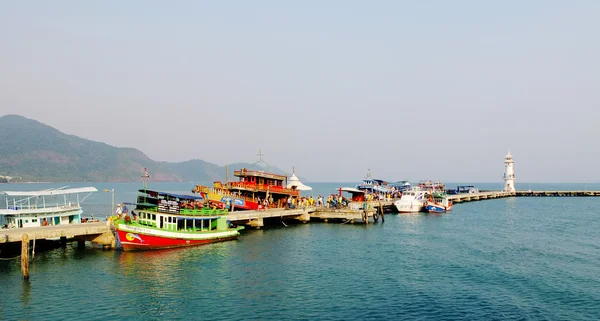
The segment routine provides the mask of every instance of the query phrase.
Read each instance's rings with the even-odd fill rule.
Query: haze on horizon
[[[355,1],[305,1],[293,3],[277,1],[196,2],[122,1],[1,2],[0,7],[0,115],[17,114],[43,122],[67,133],[117,146],[138,148],[154,160],[181,161],[196,158],[219,164],[256,160],[259,147],[271,164],[316,181],[359,181],[369,169],[378,178],[393,180],[439,179],[447,181],[500,182],[508,149],[514,155],[517,182],[600,182],[599,117],[600,49],[596,31],[600,30],[600,2],[596,1],[380,1],[372,3]]]

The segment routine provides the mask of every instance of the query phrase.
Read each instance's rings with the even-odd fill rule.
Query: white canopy
[[[301,191],[307,191],[312,190],[312,187],[304,185],[297,177],[294,172],[293,174],[288,181],[286,188],[294,188]]]
[[[365,192],[358,189],[350,187],[340,187],[341,191],[343,191],[353,193],[363,193]]]
[[[60,195],[80,193],[97,192],[97,189],[94,187],[83,187],[81,188],[61,189],[57,189],[38,191],[8,191],[0,192],[8,196],[49,196]]]

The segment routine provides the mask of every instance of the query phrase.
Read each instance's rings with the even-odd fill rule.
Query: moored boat
[[[234,176],[239,177],[239,181],[235,182],[228,182],[224,184],[220,181],[214,182],[213,187],[198,185],[194,188],[193,192],[199,194],[206,199],[220,202],[228,204],[235,210],[255,210],[267,208],[281,208],[285,206],[288,197],[296,198],[300,196],[300,189],[296,188],[288,188],[284,186],[284,181],[288,178],[284,175],[275,174],[262,171],[248,170],[243,168],[238,171],[234,171]]]
[[[199,245],[236,239],[240,235],[239,231],[244,227],[231,227],[226,217],[227,211],[222,209],[212,209],[206,201],[200,196],[191,196],[142,189],[138,198],[131,215],[124,213],[122,217],[114,221],[114,225],[123,250],[127,251],[138,250],[153,250],[189,246]]]
[[[38,191],[6,191],[0,193],[5,194],[6,208],[0,210],[0,215],[6,223],[6,228],[23,228],[72,224],[79,224],[86,220],[81,217],[83,212],[81,204],[92,193],[98,190],[94,187],[69,188],[63,187]]]
[[[452,206],[452,202],[448,198],[446,194],[438,192],[433,192],[428,199],[425,204],[425,209],[430,213],[444,213],[451,210]]]
[[[426,200],[426,193],[428,192],[419,188],[412,188],[412,189],[404,191],[400,199],[394,202],[394,205],[399,213],[415,213],[419,212],[424,211],[424,208]]]
[[[394,190],[388,186],[388,182],[378,179],[374,179],[371,174],[369,170],[366,176],[362,181],[362,182],[356,185],[355,188],[360,190],[364,192],[375,194],[388,194],[393,192]]]

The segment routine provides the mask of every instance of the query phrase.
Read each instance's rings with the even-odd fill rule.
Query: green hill
[[[192,160],[178,163],[158,162],[151,159],[142,152],[133,148],[120,148],[63,133],[54,128],[34,120],[17,115],[6,115],[0,118],[0,175],[13,177],[12,181],[77,182],[90,182],[107,181],[118,182],[139,181],[144,168],[148,169],[152,181],[180,181],[209,182],[217,180],[225,180],[225,167],[199,160]],[[276,168],[265,168],[258,165],[243,163],[229,165],[229,178],[233,180],[233,171],[242,168],[266,170],[282,174],[285,172]]]
[[[144,167],[150,171],[157,180],[174,181],[181,180],[164,165],[156,163],[139,150],[131,148],[120,148],[62,133],[56,129],[31,119],[16,115],[7,115],[0,118],[0,174],[16,178],[21,177],[20,181],[130,181],[139,180]]]

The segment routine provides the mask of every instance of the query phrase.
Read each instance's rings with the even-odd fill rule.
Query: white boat
[[[46,226],[72,224],[78,224],[82,222],[81,216],[82,212],[81,203],[93,192],[97,192],[96,188],[92,187],[72,188],[60,187],[60,188],[37,191],[10,191],[0,192],[0,194],[4,194],[6,201],[6,208],[0,209],[0,215],[8,228],[22,228]],[[83,194],[82,198],[79,194]]]
[[[419,212],[424,210],[425,204],[427,200],[426,196],[427,192],[418,188],[414,188],[403,192],[401,198],[393,203],[397,209],[399,213],[414,213]]]

